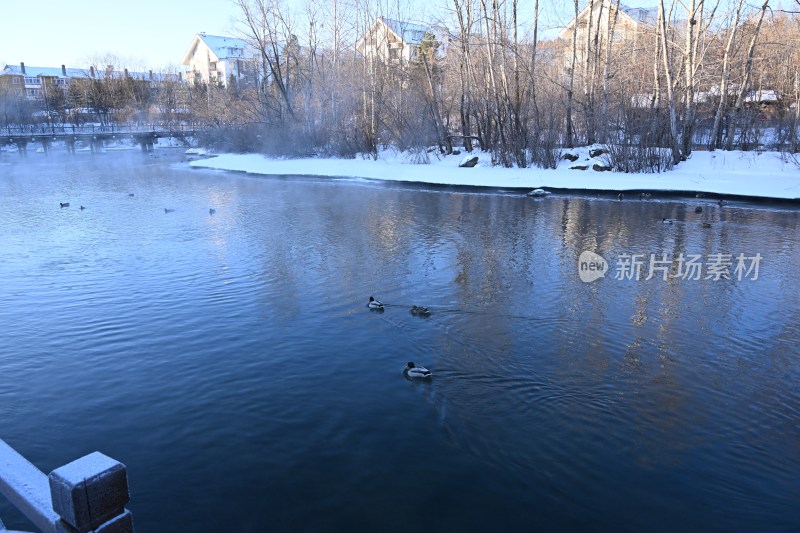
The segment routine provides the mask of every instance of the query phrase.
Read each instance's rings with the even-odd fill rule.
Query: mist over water
[[[556,195],[538,201],[513,192],[475,191],[304,177],[260,177],[185,169],[180,153],[163,150],[155,154],[0,155],[0,436],[46,473],[95,449],[127,464],[135,527],[142,531],[469,531],[552,529],[664,530],[797,530],[800,526],[800,364],[797,357],[800,323],[800,212],[796,207],[738,204],[722,207],[700,199],[635,201]],[[758,280],[646,279],[615,280],[617,264],[626,254],[762,255]],[[586,284],[579,277],[578,256],[588,249],[609,261],[605,277]],[[431,383],[408,382],[400,373],[408,360],[426,366],[435,374]],[[30,527],[4,499],[0,515],[8,528]],[[365,305],[372,294],[387,304],[384,313],[370,312]],[[428,319],[409,314],[412,304],[430,307]]]

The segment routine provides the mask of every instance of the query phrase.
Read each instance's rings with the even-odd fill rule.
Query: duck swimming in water
[[[70,204],[68,202],[66,203],[61,203],[60,201],[60,207],[62,208],[69,207]]]
[[[384,306],[381,302],[377,300],[372,296],[370,296],[369,299],[368,305],[369,309],[374,310],[383,310]]]
[[[662,218],[662,223],[667,224],[668,224],[672,225],[674,222],[672,219]]]
[[[427,369],[420,366],[416,366],[414,362],[408,362],[406,366],[403,371],[405,376],[411,379],[430,379],[432,376],[431,372]]]
[[[431,315],[431,313],[428,308],[414,305],[411,309],[410,311],[412,315],[417,316],[422,316],[426,317]]]
[[[166,214],[174,212],[174,209],[165,208],[164,211],[165,215]]]

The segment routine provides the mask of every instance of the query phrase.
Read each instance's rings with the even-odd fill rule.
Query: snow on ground
[[[301,159],[275,159],[256,154],[224,154],[211,158],[191,162],[190,166],[269,175],[298,175],[360,178],[433,184],[532,189],[539,188],[608,191],[642,190],[655,191],[684,191],[731,195],[800,200],[800,166],[794,161],[785,162],[777,152],[694,152],[688,160],[679,164],[673,170],[658,174],[628,174],[613,172],[600,172],[592,170],[592,163],[596,161],[588,157],[588,148],[569,151],[580,156],[577,162],[562,161],[556,170],[491,167],[489,153],[475,153],[481,159],[475,168],[459,168],[463,155],[438,158],[432,155],[430,164],[411,164],[406,156],[389,151],[382,153],[378,160],[313,158]],[[573,170],[568,167],[589,164],[589,170]]]

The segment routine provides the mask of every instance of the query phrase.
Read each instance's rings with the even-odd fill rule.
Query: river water
[[[0,436],[46,472],[96,449],[127,464],[134,522],[138,531],[303,531],[744,530],[800,530],[800,290],[800,211],[798,207],[674,198],[639,200],[567,195],[534,200],[514,191],[472,190],[302,177],[261,177],[188,169],[178,153],[162,150],[152,156],[136,153],[0,156]],[[582,282],[577,258],[588,250],[607,260],[605,278]],[[429,383],[406,381],[400,371],[409,360],[433,370]],[[0,515],[9,527],[31,527],[3,500]],[[370,294],[387,304],[383,314],[365,308]],[[431,317],[411,316],[414,304],[430,307]]]

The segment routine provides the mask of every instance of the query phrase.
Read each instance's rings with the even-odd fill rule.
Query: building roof
[[[390,19],[383,17],[378,18],[385,24],[399,37],[407,44],[414,45],[418,45],[423,39],[426,33],[429,32],[434,33],[432,29],[426,26],[408,22]]]
[[[647,24],[655,24],[658,19],[658,7],[630,7],[620,4],[620,9],[637,22]]]
[[[21,65],[17,64],[15,65],[7,65],[0,71],[0,75],[6,75],[32,77],[50,77],[64,79],[83,79],[91,77],[91,68],[66,68],[66,76],[61,67],[42,67],[25,65],[25,73],[23,74]],[[152,71],[145,72],[127,71],[127,77],[136,79],[157,81],[177,79],[177,75]],[[118,79],[126,77],[126,69],[120,70],[94,67],[94,77],[98,79]]]
[[[213,61],[219,61],[251,58],[257,55],[253,49],[247,42],[242,39],[232,37],[211,35],[201,32],[194,36],[181,62],[182,66],[189,66],[200,42],[206,46],[214,56]]]
[[[219,60],[244,58],[250,48],[246,41],[236,38],[223,36],[209,35],[204,33],[200,33],[196,36],[204,42]]]
[[[8,75],[13,75],[35,77],[47,77],[70,78],[80,78],[87,77],[83,69],[71,68],[66,68],[66,77],[61,67],[42,67],[25,65],[25,73],[23,74],[21,65],[6,65],[3,69],[1,74]]]

